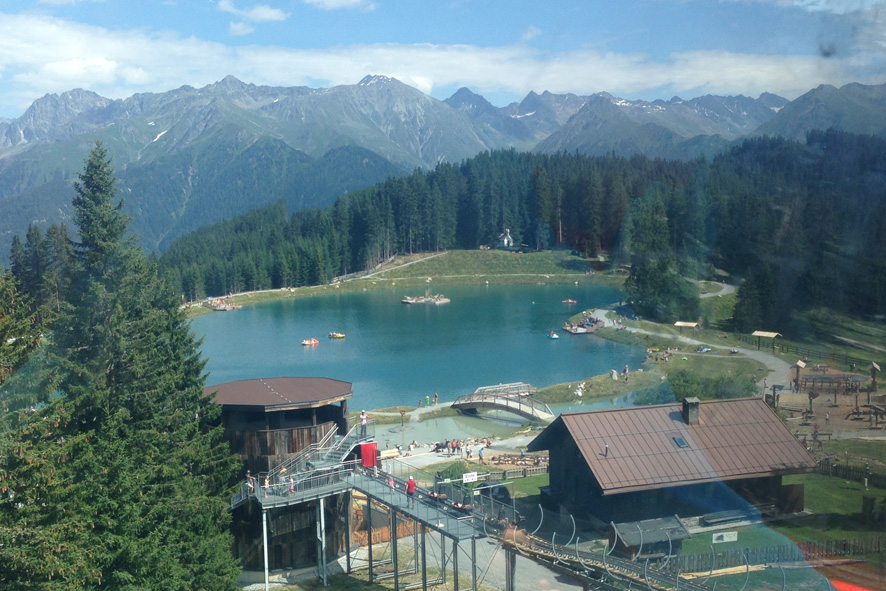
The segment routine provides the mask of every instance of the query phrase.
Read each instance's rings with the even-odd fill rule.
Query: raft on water
[[[407,304],[416,304],[439,305],[450,303],[450,300],[444,296],[439,294],[437,295],[411,297],[413,296],[408,296],[402,300],[402,303]]]

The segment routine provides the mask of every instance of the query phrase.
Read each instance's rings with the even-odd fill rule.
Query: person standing
[[[361,438],[366,438],[366,432],[368,421],[368,416],[365,410],[362,410],[360,415],[361,427]]]
[[[478,455],[479,463],[484,464],[484,459],[483,457],[484,453],[484,449],[482,446],[479,448]]]
[[[406,484],[407,504],[408,508],[411,508],[415,506],[415,501],[414,497],[416,489],[417,484],[412,475],[411,474]]]
[[[425,406],[430,406],[430,397],[431,396],[427,395],[425,397]]]
[[[433,404],[436,406],[438,403],[438,394],[436,391],[433,398]]]

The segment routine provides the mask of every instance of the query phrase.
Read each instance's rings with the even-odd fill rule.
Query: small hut
[[[695,330],[699,328],[699,322],[678,321],[673,324],[680,329],[680,333],[683,334],[683,328],[691,328]]]
[[[759,330],[753,332],[751,336],[757,337],[757,349],[760,350],[763,338],[772,339],[771,347],[774,352],[776,350],[775,341],[776,337],[783,336],[779,333],[775,332],[759,331]]]

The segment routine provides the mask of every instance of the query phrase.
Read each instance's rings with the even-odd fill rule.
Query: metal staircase
[[[242,483],[239,491],[232,499],[229,512],[248,502],[251,498],[262,499],[271,497],[271,491],[276,496],[288,496],[292,493],[315,488],[339,468],[355,446],[374,439],[374,422],[370,421],[363,436],[360,423],[356,422],[344,436],[338,434],[338,428],[330,430],[320,441],[303,449],[270,471],[257,474],[252,487],[246,482]]]

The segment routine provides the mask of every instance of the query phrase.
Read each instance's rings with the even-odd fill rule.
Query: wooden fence
[[[866,476],[868,479],[868,485],[886,489],[886,474],[873,472],[866,466],[858,465],[848,465],[844,463],[839,463],[833,462],[831,458],[824,458],[819,461],[817,468],[817,472],[824,475],[836,477],[861,483],[864,483]]]
[[[774,341],[771,343],[761,342],[761,348],[770,349],[776,348],[782,353],[792,353],[800,357],[823,360],[834,363],[843,363],[848,366],[853,363],[857,365],[857,369],[865,369],[871,364],[869,360],[857,358],[842,354],[816,350],[805,347],[793,345],[786,343]],[[757,347],[758,342],[757,338],[750,335],[742,334],[737,335],[741,341]]]
[[[817,542],[801,542],[796,544],[730,549],[717,552],[717,545],[713,545],[714,553],[672,556],[669,561],[665,558],[658,560],[657,568],[666,570],[672,573],[701,573],[726,568],[738,567],[748,565],[791,563],[841,557],[868,556],[881,553],[886,549],[886,535],[867,538],[832,540]]]

